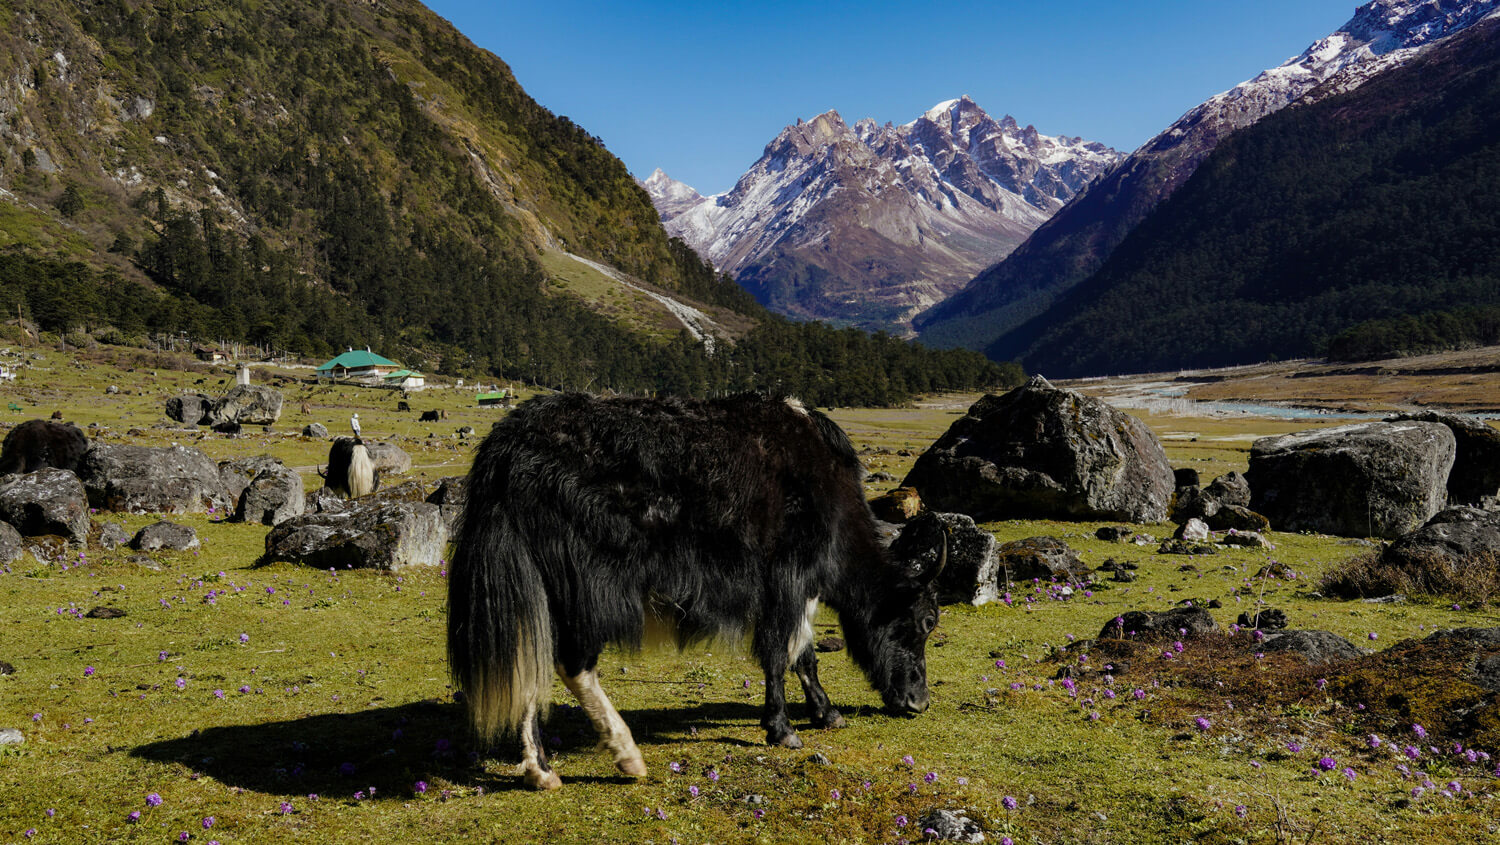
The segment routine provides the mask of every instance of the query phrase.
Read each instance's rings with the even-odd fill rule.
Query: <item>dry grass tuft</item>
[[[1493,602],[1500,593],[1500,555],[1489,551],[1468,557],[1421,554],[1396,558],[1377,551],[1357,556],[1334,568],[1320,581],[1320,589],[1324,594],[1345,598],[1379,597],[1395,594],[1431,596],[1468,604],[1485,605]]]

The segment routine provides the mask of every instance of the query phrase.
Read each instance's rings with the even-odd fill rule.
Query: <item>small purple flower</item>
[[[288,802],[281,802],[279,806],[279,811],[281,815],[286,815],[293,812],[293,806]]]
[[[1326,688],[1327,684],[1326,678],[1320,678],[1316,680],[1315,685],[1317,689],[1322,690]]]
[[[215,823],[215,817],[211,816],[203,818],[201,823],[203,828],[206,830],[212,828]]]
[[[1013,796],[1007,795],[1002,798],[1002,806],[1008,810],[1015,810],[1019,806],[1017,801]]]
[[[1356,771],[1351,767],[1346,767],[1341,770],[1341,774],[1347,779],[1352,782],[1356,779],[1357,775]]]
[[[219,699],[222,699],[226,696],[224,690],[220,689],[215,689],[214,692],[214,696]]]
[[[1211,729],[1211,722],[1204,717],[1196,717],[1195,723],[1199,730],[1206,732]]]
[[[895,818],[895,823],[898,828],[905,827],[909,822],[908,818],[904,815],[897,815]]]
[[[31,838],[35,836],[37,832],[35,828],[28,828],[24,833],[24,837]]]
[[[186,842],[190,840],[191,836],[189,832],[185,831],[181,831],[178,835],[177,839],[181,842]]]
[[[711,782],[716,782],[720,779],[720,775],[716,769],[710,769],[706,775]]]
[[[1427,739],[1428,733],[1422,725],[1418,724],[1412,724],[1412,733],[1419,739]]]
[[[89,677],[95,674],[95,668],[92,666],[86,666],[84,670],[84,676]]]
[[[1415,746],[1409,745],[1405,747],[1404,752],[1407,757],[1412,760],[1418,760],[1421,756],[1421,751]]]
[[[924,775],[924,781],[929,784],[935,783],[938,779],[938,776],[936,772],[929,772]]]
[[[239,642],[242,644],[247,644],[250,638],[248,633],[241,633],[239,636]]]
[[[148,805],[152,807],[159,806],[164,802],[158,793],[153,792],[146,796],[145,800]]]
[[[1234,809],[1235,815],[1240,818],[1245,818],[1248,814],[1248,808],[1244,805],[1237,805]]]
[[[247,685],[243,685],[237,690],[242,694],[247,694],[251,692],[251,688]]]
[[[696,798],[700,795],[700,791],[697,785],[691,785],[688,790],[691,797]]]
[[[668,769],[674,773],[681,773],[681,765],[678,761],[669,762]]]
[[[1142,700],[1147,696],[1144,690],[1140,688],[1136,688],[1132,693],[1133,697],[1137,700]]]
[[[426,793],[428,789],[428,784],[424,781],[418,780],[414,786],[414,791],[418,794]]]
[[[1372,749],[1377,749],[1381,747],[1382,741],[1376,734],[1370,734],[1367,738],[1367,744]]]
[[[1456,795],[1462,793],[1463,789],[1460,783],[1457,780],[1448,782],[1447,787],[1448,791]]]
[[[129,823],[136,823],[140,820],[141,815],[140,811],[131,811],[126,818]]]
[[[1337,767],[1336,761],[1330,757],[1324,756],[1319,759],[1318,763],[1318,767],[1324,771],[1330,771]]]
[[[185,689],[186,684],[186,680],[182,677],[178,677],[175,682],[175,686],[180,690]]]
[[[836,801],[840,800],[842,796],[840,790],[836,789],[830,790],[830,798],[832,801]]]
[[[1302,745],[1295,741],[1290,741],[1286,746],[1289,752],[1294,753],[1299,753],[1302,749]]]
[[[915,763],[914,758],[910,755],[906,755],[901,758],[901,762],[907,766],[914,766]]]

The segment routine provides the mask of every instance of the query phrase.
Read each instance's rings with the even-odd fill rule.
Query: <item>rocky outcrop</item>
[[[1199,607],[1182,607],[1162,612],[1142,611],[1129,611],[1107,622],[1100,631],[1099,639],[1187,639],[1196,638],[1217,631],[1218,627],[1212,616],[1206,609]]]
[[[1455,461],[1447,482],[1449,503],[1477,505],[1500,494],[1500,431],[1478,419],[1464,415],[1434,411],[1423,411],[1388,418],[1390,422],[1412,421],[1437,423],[1448,427],[1455,437]]]
[[[165,413],[171,420],[190,425],[206,424],[209,420],[209,415],[213,405],[213,399],[205,394],[184,394],[168,399],[165,405]]]
[[[466,488],[467,476],[452,476],[439,479],[437,488],[424,500],[439,507],[442,517],[450,532],[454,530],[458,519],[462,512],[466,498]]]
[[[381,476],[405,473],[411,469],[412,463],[410,455],[394,443],[383,442],[365,441],[365,445],[376,472]]]
[[[296,472],[277,461],[273,464],[264,468],[250,481],[239,498],[234,513],[234,520],[242,522],[255,522],[273,527],[305,513],[305,497],[301,476]]]
[[[46,468],[36,472],[13,476],[0,488],[0,521],[8,523],[24,537],[58,535],[72,542],[86,542],[89,528],[89,504],[83,485],[72,472],[55,468]]]
[[[386,502],[372,500],[354,502],[343,512],[306,515],[283,522],[267,535],[263,562],[286,561],[326,569],[364,568],[384,570],[396,570],[413,565],[435,565],[442,558],[450,535],[437,506],[422,502]]]
[[[1000,545],[996,550],[1002,578],[1008,576],[1011,581],[1021,581],[1035,579],[1049,579],[1071,580],[1083,578],[1089,571],[1076,552],[1063,541],[1054,537],[1040,536],[1010,542]]]
[[[156,551],[160,550],[185,551],[199,548],[201,544],[195,530],[190,527],[170,522],[163,521],[142,528],[130,541],[130,547],[140,551]]]
[[[1339,636],[1328,631],[1308,630],[1296,630],[1266,635],[1265,641],[1256,645],[1255,649],[1261,653],[1288,652],[1300,654],[1313,664],[1323,664],[1355,658],[1370,653]]]
[[[1264,438],[1253,443],[1247,476],[1252,492],[1251,507],[1283,531],[1310,531],[1345,536],[1399,537],[1424,523],[1442,508],[1446,500],[1446,483],[1455,456],[1455,438],[1447,426],[1426,422],[1373,422]]]
[[[226,496],[230,502],[238,502],[245,489],[258,474],[271,467],[283,465],[279,459],[266,454],[223,461],[218,464],[220,477],[225,489]]]
[[[1195,518],[1207,521],[1222,509],[1228,507],[1246,507],[1250,504],[1251,496],[1249,485],[1244,476],[1237,472],[1231,472],[1217,478],[1211,483],[1203,487],[1196,485],[1182,485],[1177,488],[1172,517],[1175,522],[1182,523]]]
[[[89,505],[106,510],[145,513],[176,513],[203,512],[210,508],[227,509],[231,504],[216,464],[200,450],[178,446],[159,448],[118,444],[95,444],[85,455],[80,465],[79,475],[87,492]]]
[[[1159,441],[1144,423],[1076,391],[1057,389],[1038,375],[1023,386],[1001,396],[984,396],[920,457],[902,485],[916,488],[929,508],[964,513],[980,521],[1013,518],[1061,518],[1154,522],[1164,520],[1174,489],[1174,475]]]
[[[16,528],[6,522],[0,522],[0,565],[8,564],[21,556],[24,551],[23,538]]]
[[[1458,507],[1441,511],[1420,528],[1398,539],[1382,551],[1382,564],[1419,576],[1418,583],[1434,580],[1455,583],[1460,580],[1466,564],[1488,558],[1496,566],[1500,566],[1500,512],[1469,507]]]

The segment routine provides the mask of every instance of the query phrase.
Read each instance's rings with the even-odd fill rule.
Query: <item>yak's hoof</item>
[[[540,771],[532,770],[526,772],[524,778],[525,784],[536,791],[549,791],[557,789],[563,784],[560,778],[554,771]]]
[[[825,729],[832,729],[843,728],[847,726],[847,722],[843,716],[836,710],[831,709],[820,718],[814,718],[813,723],[814,727]]]
[[[775,734],[768,734],[767,743],[770,745],[775,745],[791,749],[799,749],[803,747],[803,743],[798,735],[793,731],[777,737]]]
[[[616,761],[617,770],[623,774],[630,777],[643,777],[647,775],[648,771],[644,762],[639,756],[622,760]]]

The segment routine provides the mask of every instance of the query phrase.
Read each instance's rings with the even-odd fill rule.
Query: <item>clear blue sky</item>
[[[967,94],[992,115],[1010,114],[1046,134],[1083,136],[1129,152],[1202,100],[1291,57],[1353,17],[1356,0],[1051,0],[990,0],[978,2],[792,2],[547,0],[543,2],[430,0],[426,3],[477,44],[506,60],[531,97],[596,134],[641,179],[658,167],[707,194],[727,190],[783,126],[834,108],[848,120],[910,121],[937,102]]]

